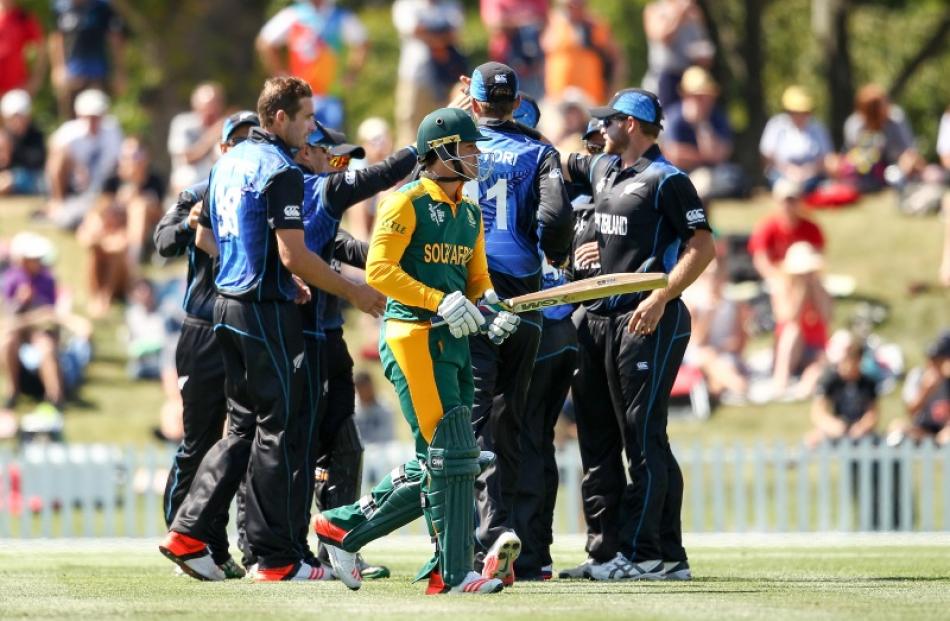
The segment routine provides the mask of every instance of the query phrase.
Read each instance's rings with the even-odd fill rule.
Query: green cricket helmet
[[[441,146],[445,146],[462,142],[472,142],[490,140],[487,136],[480,133],[474,121],[469,114],[458,108],[442,108],[429,113],[422,121],[419,126],[417,136],[417,149],[419,161],[423,160],[429,152]]]

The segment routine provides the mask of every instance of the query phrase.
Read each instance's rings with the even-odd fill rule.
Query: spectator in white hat
[[[32,103],[29,93],[24,90],[18,89],[7,92],[0,100],[0,167],[0,195],[17,194],[37,194],[43,191],[43,173],[46,157],[45,137],[32,121]]]
[[[71,228],[77,226],[100,192],[105,181],[114,172],[123,137],[121,129],[116,119],[108,114],[110,103],[108,96],[99,89],[88,89],[77,95],[74,108],[77,118],[66,122],[55,131],[50,139],[50,151],[46,174],[50,198],[48,216],[61,226]]]
[[[814,190],[826,176],[834,148],[826,127],[813,115],[814,103],[810,94],[802,86],[792,85],[784,90],[781,100],[783,112],[769,119],[763,131],[759,147],[765,166],[765,175],[770,185],[783,178],[800,185],[806,194]]]

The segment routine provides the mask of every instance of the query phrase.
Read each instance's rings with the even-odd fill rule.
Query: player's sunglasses
[[[624,114],[618,114],[606,118],[600,119],[599,124],[599,128],[605,129],[609,127],[613,122],[618,121],[623,121],[630,117]]]
[[[344,155],[332,155],[328,147],[320,145],[313,145],[314,147],[323,151],[327,158],[328,164],[330,167],[337,168],[343,168],[348,166],[352,156],[348,154]]]
[[[604,145],[590,141],[585,141],[585,148],[590,155],[601,154],[604,150]]]

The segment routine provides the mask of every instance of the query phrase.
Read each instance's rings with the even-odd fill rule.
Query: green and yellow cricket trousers
[[[323,512],[324,517],[347,533],[341,543],[350,553],[424,515],[437,546],[435,558],[419,573],[422,578],[438,565],[446,585],[458,585],[473,566],[474,481],[479,472],[479,452],[471,426],[470,409],[475,395],[468,338],[453,338],[446,326],[434,328],[427,321],[417,322],[387,319],[380,337],[380,353],[385,375],[395,388],[403,414],[412,429],[417,457],[396,468],[368,494],[352,504]]]

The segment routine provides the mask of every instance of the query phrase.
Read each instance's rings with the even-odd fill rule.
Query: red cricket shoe
[[[159,547],[160,552],[181,568],[184,573],[196,579],[206,581],[218,581],[227,579],[225,573],[214,561],[205,543],[193,537],[180,533],[170,531]]]
[[[318,537],[321,542],[337,547],[342,547],[343,540],[347,534],[347,531],[333,524],[321,514],[316,514],[312,521],[312,527],[313,531]]]
[[[332,572],[320,564],[313,566],[303,562],[299,562],[280,567],[263,569],[259,568],[254,571],[252,575],[254,580],[258,582],[279,581],[324,581],[333,579]]]
[[[484,559],[481,575],[486,578],[495,578],[501,580],[504,586],[512,586],[515,581],[514,563],[520,554],[521,548],[521,540],[512,530],[501,534],[489,550]]]

